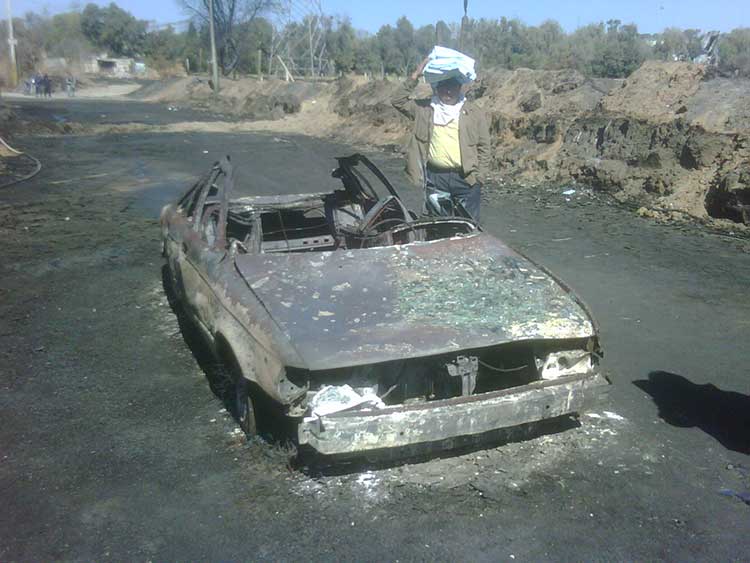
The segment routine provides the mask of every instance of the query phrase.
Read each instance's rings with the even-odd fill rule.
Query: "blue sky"
[[[605,2],[600,0],[533,0],[525,2],[502,2],[487,0],[469,0],[469,16],[480,18],[516,17],[529,24],[535,25],[548,18],[557,19],[568,32],[584,24],[615,18],[627,23],[634,22],[642,32],[655,32],[669,26],[727,31],[736,27],[750,27],[750,0],[638,0]],[[463,0],[379,0],[354,2],[350,0],[322,0],[326,13],[349,16],[356,28],[374,32],[383,24],[391,23],[404,14],[417,26],[436,22],[439,18],[449,22],[460,20],[463,10]],[[176,0],[121,0],[116,3],[142,19],[164,22],[178,21],[185,18]],[[20,15],[29,10],[40,12],[46,9],[51,13],[68,10],[72,5],[70,0],[12,0],[15,14]],[[302,0],[294,0],[302,5]]]

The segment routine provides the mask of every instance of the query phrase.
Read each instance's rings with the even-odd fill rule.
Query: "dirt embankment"
[[[619,200],[668,211],[682,212],[700,218],[714,217],[749,222],[750,188],[750,81],[712,78],[703,66],[687,63],[666,63],[648,62],[626,80],[587,79],[575,71],[502,70],[485,73],[468,94],[485,107],[491,117],[495,172],[505,178],[519,183],[580,182],[611,193]],[[408,132],[409,123],[390,107],[389,97],[398,85],[388,82],[357,83],[342,80],[331,109],[346,122],[340,130],[359,140],[384,144],[401,142]],[[416,95],[430,94],[423,85]]]
[[[326,83],[294,82],[286,82],[272,78],[261,81],[249,78],[235,80],[223,78],[221,82],[220,95],[215,99],[208,80],[196,77],[186,77],[157,82],[144,87],[133,93],[131,97],[147,101],[165,102],[177,105],[184,105],[242,119],[257,120],[278,120],[288,115],[300,112],[303,102],[314,99],[331,88]]]

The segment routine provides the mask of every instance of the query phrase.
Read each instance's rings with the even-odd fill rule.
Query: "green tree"
[[[426,25],[417,29],[414,34],[415,47],[416,51],[416,58],[418,62],[427,55],[437,43],[436,38],[436,28],[432,25]]]
[[[329,56],[332,60],[337,72],[351,72],[355,67],[357,56],[357,40],[355,31],[348,19],[340,20],[337,25],[329,30],[326,39]]]
[[[378,74],[381,70],[381,61],[378,50],[377,37],[366,36],[358,38],[355,55],[355,61],[354,70],[361,73],[368,73],[372,75]]]
[[[402,55],[399,50],[396,40],[396,34],[394,28],[389,25],[383,25],[377,33],[376,38],[377,51],[385,72],[390,73],[398,73],[402,71],[401,67],[402,61]]]
[[[740,76],[750,77],[750,28],[738,28],[723,36],[720,40],[718,48],[719,56],[719,67],[722,71]]]
[[[687,60],[690,56],[688,50],[688,38],[683,30],[676,28],[666,28],[660,35],[654,48],[654,52],[661,60]]]
[[[240,72],[257,74],[259,71],[263,71],[264,63],[268,66],[264,55],[267,55],[272,40],[273,28],[271,24],[266,18],[260,17],[256,17],[238,25],[235,34],[236,42],[238,49],[238,60],[236,68]],[[261,69],[258,68],[258,51],[261,50]]]
[[[454,46],[455,48],[453,36],[450,27],[443,20],[439,20],[436,25],[436,43],[442,46],[453,48]]]
[[[396,21],[395,36],[395,46],[399,55],[399,62],[398,69],[399,73],[405,76],[418,64],[419,55],[417,47],[414,28],[410,21],[404,15]]]
[[[94,4],[87,4],[81,15],[81,29],[85,37],[91,41],[95,46],[106,49],[113,55],[120,56],[136,56],[142,53],[146,39],[146,22],[138,19],[112,2],[108,7],[101,8]]]
[[[170,26],[166,28],[148,33],[145,38],[143,48],[143,53],[146,57],[149,65],[158,71],[163,72],[175,66],[175,63],[182,62],[186,44],[186,34],[175,33],[173,28]]]
[[[72,11],[55,15],[51,19],[48,31],[45,37],[45,49],[50,56],[65,57],[68,61],[80,60],[87,54],[93,51],[93,47],[82,31],[81,20],[81,13]]]

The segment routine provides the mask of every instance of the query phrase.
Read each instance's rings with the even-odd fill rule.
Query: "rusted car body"
[[[175,294],[217,355],[231,368],[237,391],[238,418],[246,432],[252,432],[259,393],[269,398],[296,423],[298,441],[324,454],[341,454],[436,442],[581,412],[609,385],[597,368],[601,354],[597,325],[580,299],[558,279],[482,230],[469,218],[420,217],[406,209],[390,182],[366,158],[356,155],[339,159],[334,175],[344,186],[329,193],[232,198],[233,172],[228,158],[219,163],[176,203],[163,208],[161,220],[165,254]]]

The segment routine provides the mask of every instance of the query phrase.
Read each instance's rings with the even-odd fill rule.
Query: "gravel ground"
[[[221,400],[222,390],[201,370],[200,353],[180,327],[162,290],[158,209],[176,196],[217,157],[228,152],[241,167],[241,189],[258,193],[317,191],[334,186],[331,157],[351,152],[350,148],[304,137],[218,133],[16,137],[19,147],[43,160],[44,170],[34,179],[0,192],[0,412],[0,560],[232,560],[236,559],[317,560],[743,560],[750,551],[750,507],[735,495],[750,490],[750,381],[747,377],[750,261],[747,240],[720,236],[689,225],[664,226],[614,207],[585,191],[503,189],[488,193],[483,215],[486,228],[559,274],[584,297],[601,323],[606,369],[614,381],[609,401],[576,423],[466,450],[439,458],[333,468],[290,467],[290,451],[261,441],[246,442]],[[155,124],[168,123],[174,113],[153,104],[55,101],[72,122],[96,122],[95,114]],[[372,154],[397,185],[406,185],[393,154]],[[51,106],[29,102],[26,111],[44,116]],[[401,188],[412,205],[419,197],[413,189]]]

